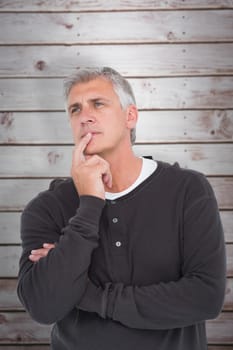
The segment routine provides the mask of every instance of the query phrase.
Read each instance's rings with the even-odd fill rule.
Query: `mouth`
[[[96,131],[90,131],[83,133],[81,136],[81,138],[85,137],[86,135],[90,133],[92,137],[97,135],[102,134],[100,132]]]

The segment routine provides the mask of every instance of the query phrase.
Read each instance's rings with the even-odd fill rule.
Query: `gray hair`
[[[136,105],[136,100],[132,88],[129,83],[125,78],[112,68],[106,67],[99,67],[97,68],[91,68],[83,69],[75,73],[68,77],[64,81],[64,95],[67,103],[68,97],[72,87],[77,84],[82,83],[88,82],[97,78],[100,77],[104,78],[112,83],[114,91],[118,95],[122,109],[126,109],[130,105]],[[131,143],[134,144],[136,137],[136,128],[131,129]]]

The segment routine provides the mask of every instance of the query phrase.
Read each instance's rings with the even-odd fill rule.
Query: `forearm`
[[[50,251],[47,257],[41,259],[36,263],[32,263],[28,258],[27,247],[24,247],[25,252],[22,256],[19,276],[18,293],[20,299],[28,311],[34,319],[42,323],[52,323],[60,319],[71,310],[80,299],[85,291],[87,280],[87,273],[91,258],[92,251],[98,246],[98,229],[99,219],[104,205],[104,201],[94,197],[81,197],[80,206],[76,214],[70,221],[63,231],[64,234],[56,244],[55,248]],[[27,222],[28,217],[26,213],[22,221],[22,230],[26,236],[30,234],[27,228],[31,225]]]
[[[146,329],[170,329],[184,327],[216,317],[221,310],[225,289],[225,279],[224,274],[218,280],[204,277],[206,276],[186,276],[177,281],[146,286],[125,286],[121,283],[112,284],[110,283],[106,284],[104,289],[96,286],[92,283],[89,283],[82,299],[77,307],[88,312],[95,312],[104,318],[109,318],[131,328]]]
[[[222,305],[225,287],[224,281],[219,281],[220,285],[211,284],[211,281],[208,282],[197,276],[193,276],[189,278],[182,278],[179,282],[159,283],[161,284],[142,287],[124,286],[121,284],[114,285],[113,292],[109,293],[108,307],[106,310],[106,316],[127,326],[132,328],[147,329],[170,329],[184,327],[210,319],[216,318],[221,309]]]

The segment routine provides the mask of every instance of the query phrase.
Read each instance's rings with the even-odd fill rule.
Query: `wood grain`
[[[50,334],[51,326],[43,325],[37,323],[30,318],[26,313],[22,312],[18,312],[16,313],[0,313],[1,326],[0,329],[0,343],[49,343]]]
[[[216,9],[233,8],[233,4],[232,0],[187,0],[169,0],[165,1],[157,0],[144,0],[143,2],[140,0],[114,0],[114,2],[106,0],[83,0],[79,2],[68,0],[47,0],[36,2],[32,0],[1,0],[0,5],[0,12],[9,11],[18,12],[36,11],[40,12],[45,11],[50,11],[54,12],[59,11],[66,12],[75,11],[100,11],[133,10],[156,10],[165,9],[169,10],[184,9]]]
[[[0,210],[14,210],[18,211],[23,209],[28,202],[33,198],[40,192],[48,189],[49,183],[53,180],[49,179],[32,179],[34,180],[26,179],[8,179],[0,181],[0,194],[1,192],[0,201]]]
[[[1,27],[5,29],[0,31],[0,44],[32,44],[62,44],[119,43],[165,43],[172,42],[209,42],[232,41],[232,30],[233,14],[231,10],[193,11],[152,11],[118,12],[72,13],[0,13],[0,17]]]
[[[135,94],[139,109],[191,109],[197,110],[204,109],[233,109],[233,76],[220,76],[218,77],[185,77],[163,78],[153,78],[129,79]],[[1,111],[35,111],[64,110],[64,105],[62,79],[51,78],[25,79],[0,79],[0,101]]]
[[[23,307],[18,298],[16,290],[17,290],[17,280],[15,279],[0,279],[0,291],[1,289],[0,298],[0,310],[2,311],[11,310],[23,310]]]
[[[221,213],[220,211],[221,221],[222,219],[223,228],[225,236],[225,241],[229,243],[233,243],[233,213],[230,211],[222,211]]]
[[[21,243],[20,234],[20,220],[21,212],[0,212],[0,244],[19,244]]]
[[[233,279],[230,279],[230,277],[227,281],[226,291],[225,295],[225,299],[223,309],[229,311],[233,312]]]
[[[0,177],[54,177],[58,176],[62,177],[66,177],[70,175],[70,168],[72,160],[72,152],[73,146],[37,146],[33,147],[27,146],[1,146],[0,163],[5,165],[0,170]],[[151,156],[155,159],[171,163],[172,164],[176,161],[184,168],[194,169],[208,175],[220,175],[225,176],[233,174],[233,144],[214,144],[160,145],[155,144],[151,145],[134,145],[135,154],[141,156]]]
[[[225,178],[216,177],[212,177],[208,179],[213,188],[218,202],[220,208],[223,209],[230,209],[232,208],[233,200],[233,178],[229,177]]]
[[[232,142],[233,138],[233,110],[191,110],[155,111],[139,111],[139,118],[137,126],[137,143],[160,143],[211,142]],[[0,112],[0,144],[19,144],[72,144],[72,135],[68,117],[64,112]]]
[[[162,44],[138,45],[100,45],[82,46],[78,45],[66,46],[4,46],[0,47],[0,77],[63,77],[69,75],[72,70],[74,71],[84,67],[109,66],[113,67],[125,76],[151,77],[168,76],[183,76],[222,75],[233,74],[233,67],[232,63],[233,51],[233,43],[207,43],[205,44],[174,44],[166,45]]]
[[[233,349],[233,345],[225,345],[227,346],[221,345],[215,345],[217,346],[213,345],[208,345],[208,350],[231,350]],[[13,348],[12,350],[14,350]]]
[[[3,350],[51,350],[51,349],[50,345],[43,344],[39,345],[31,344],[33,345],[27,344],[29,345],[24,345],[20,344],[16,345],[1,345],[0,343],[0,348]],[[225,347],[216,347],[218,348],[214,348],[214,350],[229,350],[229,348],[225,349]],[[210,349],[211,350],[212,350],[212,348]],[[209,350],[209,347],[208,349]]]
[[[207,334],[208,342],[213,344],[217,343],[218,344],[229,344],[233,345],[233,341],[232,337],[233,331],[233,313],[221,313],[219,317],[215,320],[207,321]]]

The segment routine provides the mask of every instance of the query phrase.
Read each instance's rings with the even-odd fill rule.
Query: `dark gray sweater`
[[[52,334],[52,349],[59,350],[200,350],[206,349],[205,320],[215,318],[221,310],[225,289],[225,250],[223,233],[215,197],[212,189],[204,176],[194,171],[181,169],[178,165],[171,166],[159,161],[158,166],[154,173],[130,193],[114,201],[102,200],[92,196],[78,196],[71,179],[53,181],[49,190],[41,193],[27,205],[22,215],[21,231],[23,251],[20,263],[18,294],[21,301],[33,319],[41,323],[50,324],[54,323]],[[56,242],[56,247],[37,263],[30,262],[28,258],[31,249],[40,248],[44,242],[51,243]]]

